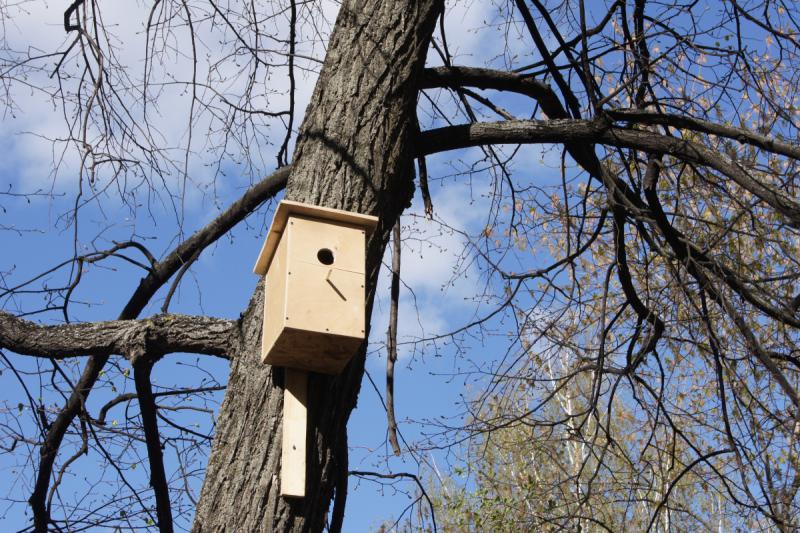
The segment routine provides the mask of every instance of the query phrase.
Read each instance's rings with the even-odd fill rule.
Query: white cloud
[[[464,324],[475,308],[474,300],[481,284],[481,275],[472,262],[462,260],[469,243],[461,233],[476,234],[484,227],[488,211],[490,182],[476,179],[472,182],[450,181],[444,185],[432,180],[431,191],[435,219],[431,221],[425,217],[419,190],[410,209],[402,217],[401,294],[398,325],[398,339],[400,343],[399,357],[409,357],[415,346],[409,342],[445,333]],[[385,268],[379,282],[372,320],[373,330],[371,338],[374,343],[384,344],[388,319],[390,274]],[[428,162],[431,177],[435,178],[446,171],[438,157],[431,157]],[[383,260],[385,265],[391,264],[390,245]]]
[[[446,3],[445,12],[445,32],[449,51],[453,58],[453,63],[459,65],[508,67],[512,62],[515,67],[527,62],[533,52],[532,44],[528,37],[522,37],[517,26],[508,22],[507,5],[490,2],[477,2],[473,0],[451,0]],[[428,58],[430,65],[442,65],[438,53],[431,53]],[[545,34],[545,38],[550,41],[552,36]]]
[[[244,107],[275,111],[285,107],[288,84],[285,67],[259,68],[258,88],[248,102],[243,103],[248,71],[243,67],[250,59],[246,54],[235,57],[231,55],[236,37],[217,17],[214,27],[198,15],[194,22],[198,80],[214,88],[197,86],[197,94],[210,107],[190,120],[192,93],[185,84],[192,79],[191,43],[188,26],[179,19],[183,16],[180,5],[176,8],[169,33],[161,27],[152,28],[149,36],[158,35],[164,62],[150,62],[151,80],[166,83],[150,85],[148,93],[156,98],[148,104],[146,121],[142,115],[142,96],[146,51],[152,60],[153,50],[148,51],[145,27],[153,5],[145,2],[109,2],[101,5],[99,13],[110,38],[100,44],[115,59],[106,61],[108,87],[119,92],[120,102],[108,92],[114,111],[124,116],[123,104],[132,115],[125,118],[134,129],[137,143],[145,139],[145,132],[153,134],[156,149],[175,162],[175,167],[163,166],[165,184],[178,194],[182,188],[183,152],[192,136],[187,172],[190,179],[186,205],[201,208],[202,193],[217,175],[216,158],[222,153],[223,167],[229,164],[232,170],[219,186],[237,188],[247,182],[247,165],[236,166],[243,148],[230,139],[231,134],[241,134],[245,148],[251,148],[256,177],[274,167],[276,154],[284,135],[281,119],[267,119],[246,133],[235,125],[228,132],[220,116],[229,111],[217,93]],[[0,116],[0,148],[8,155],[3,179],[49,187],[52,181],[51,170],[61,153],[54,154],[51,139],[65,139],[69,135],[62,108],[50,97],[58,89],[58,79],[49,77],[59,57],[55,56],[31,62],[28,69],[7,68],[29,49],[33,55],[65,50],[77,33],[66,34],[63,27],[63,9],[54,8],[43,2],[29,2],[7,9],[6,32],[1,36],[5,50],[17,50],[23,53],[0,52],[0,75],[5,77],[9,99],[16,106],[15,113]],[[297,72],[296,119],[293,127],[298,128],[316,79],[316,73],[307,71],[309,66],[318,67],[316,63],[298,59],[298,66],[307,70]],[[62,65],[62,72],[76,76],[61,83],[67,95],[76,88],[82,67],[75,47],[69,60]],[[72,145],[69,157],[62,163],[63,175],[74,176],[79,162],[76,148]],[[298,46],[298,54],[323,56],[320,44],[306,40]],[[315,21],[332,20],[337,6],[331,1],[324,2]],[[274,20],[275,31],[288,32],[287,14],[280,14]],[[321,24],[321,31],[313,33],[316,39],[327,39],[326,24]],[[264,53],[262,59],[281,63],[282,57]],[[211,9],[206,3],[194,5],[197,10]],[[111,63],[122,65],[125,72],[113,69]],[[300,35],[313,35],[307,28],[301,28]],[[97,137],[97,130],[88,132],[90,139]],[[165,3],[158,9],[170,9]]]

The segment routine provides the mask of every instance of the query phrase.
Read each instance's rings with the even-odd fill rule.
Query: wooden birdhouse
[[[283,200],[279,205],[267,238],[254,269],[257,274],[266,276],[262,353],[263,361],[272,365],[335,375],[342,370],[365,337],[365,259],[366,237],[377,225],[377,217]]]
[[[306,463],[308,371],[331,374],[340,373],[365,338],[366,238],[377,225],[377,217],[283,200],[278,206],[268,235],[253,271],[266,277],[264,315],[262,338],[262,360],[271,365],[285,367],[283,428],[281,459],[281,495],[288,497],[305,497]]]

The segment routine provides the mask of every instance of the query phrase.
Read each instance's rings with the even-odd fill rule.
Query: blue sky
[[[440,334],[473,319],[480,307],[471,301],[481,276],[473,269],[467,269],[467,275],[453,274],[464,242],[419,215],[421,201],[416,197],[410,214],[403,219],[405,234],[411,236],[403,249],[403,281],[414,291],[402,290],[400,315],[400,358],[396,372],[396,407],[402,435],[408,442],[416,442],[425,430],[417,421],[456,416],[465,388],[464,378],[455,376],[468,361],[460,358],[447,340],[436,345],[412,343],[421,336]],[[170,309],[174,312],[236,318],[245,307],[258,278],[250,272],[261,245],[263,233],[239,227],[203,254],[184,281]],[[385,415],[379,397],[366,378],[349,426],[352,469],[419,473],[414,457],[392,458],[387,446]],[[74,294],[73,317],[82,320],[112,320],[140,278],[136,268],[123,262],[111,260],[102,267],[89,267],[84,274],[90,281]],[[39,233],[3,232],[0,243],[11,268],[6,280],[19,280],[72,255],[72,232],[70,228]],[[347,531],[364,531],[399,513],[407,504],[406,497],[368,482],[351,480],[351,493],[348,502]],[[432,193],[436,215],[453,224],[468,220],[473,229],[482,222],[481,196],[486,196],[487,183],[432,182]],[[228,362],[205,357],[170,355],[156,366],[155,382],[164,386],[206,386],[209,374],[224,383]],[[387,322],[388,274],[381,277],[372,323],[372,342],[366,370],[383,394],[385,375],[385,356],[382,348]],[[21,198],[3,202],[7,218],[20,228],[37,227],[44,217],[55,220],[64,206],[41,197],[29,203]],[[15,410],[19,401],[26,405],[20,386],[11,372],[5,371],[0,376],[4,408]],[[0,519],[9,529],[25,526],[27,507],[22,503],[0,512]],[[132,381],[123,375],[128,363],[121,362],[119,371],[109,370],[108,379],[122,393],[134,390]],[[143,217],[135,223],[136,233],[157,240],[164,227]],[[88,457],[74,464],[76,486],[81,486],[82,474],[101,467],[97,457]],[[34,359],[7,354],[19,370],[46,368],[47,364]],[[27,494],[30,486],[7,474],[1,490]],[[97,409],[115,395],[106,387],[92,394],[90,408]],[[18,470],[20,457],[0,455],[0,471]],[[495,340],[466,340],[465,345],[493,353]],[[106,209],[105,217],[124,221],[126,208]],[[10,310],[27,309],[33,302],[8,300],[4,303]],[[25,405],[20,417],[22,425],[31,428],[32,411]],[[431,453],[421,455],[425,460],[447,465],[447,457]],[[58,313],[47,313],[34,318],[53,323],[62,320]],[[142,315],[158,313],[164,291]],[[258,216],[268,221],[272,213],[265,208],[250,224],[259,225]],[[189,227],[203,222],[205,212],[186,221]],[[125,418],[121,408],[108,415],[112,420]],[[132,230],[123,222],[119,238]],[[48,278],[53,285],[62,276],[52,275]],[[111,231],[103,237],[110,242],[116,233]],[[432,175],[441,164],[431,165]],[[479,201],[469,207],[471,196]],[[52,406],[60,404],[54,394]],[[207,426],[208,419],[198,421]]]

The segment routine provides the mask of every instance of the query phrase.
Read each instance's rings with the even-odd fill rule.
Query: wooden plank
[[[254,268],[255,274],[265,275],[278,243],[286,225],[287,220],[290,215],[296,215],[308,217],[323,221],[329,221],[347,224],[364,229],[368,236],[377,226],[378,218],[374,216],[306,204],[287,200],[283,200],[276,210],[268,236],[264,243]]]
[[[261,356],[263,362],[275,344],[283,329],[285,324],[287,292],[287,260],[288,238],[282,238],[272,261],[266,281],[264,304],[264,318],[262,330],[262,351]]]
[[[307,372],[285,368],[284,406],[281,464],[281,495],[285,497],[294,497],[301,498],[305,496],[306,467],[307,402],[308,376]]]
[[[289,367],[297,369],[326,374],[339,374],[364,341],[363,338],[355,338],[303,330],[298,330],[286,326],[263,362],[274,366]]]
[[[311,332],[325,333],[356,338],[365,338],[365,280],[363,274],[295,261],[291,265],[291,274],[286,305],[285,326]]]
[[[287,235],[291,242],[291,253],[289,259],[290,263],[302,262],[365,274],[366,258],[366,229],[355,226],[336,222],[321,222],[317,220],[304,217],[292,216],[289,220],[289,229],[284,231],[284,239]],[[327,250],[331,253],[327,257],[320,256],[321,250]]]
[[[282,200],[281,205],[286,211],[287,217],[290,213],[325,220],[346,223],[361,227],[367,228],[370,234],[377,224],[378,218],[373,216],[350,211],[336,209],[324,207],[287,200]]]

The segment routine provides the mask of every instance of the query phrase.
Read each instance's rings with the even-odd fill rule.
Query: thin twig
[[[384,479],[391,479],[408,478],[413,480],[416,484],[423,498],[428,502],[431,514],[431,519],[434,533],[438,531],[436,523],[433,504],[424,488],[423,484],[416,475],[407,472],[387,473],[364,471],[350,471],[349,475],[360,477],[374,477]]]
[[[401,456],[401,451],[397,436],[397,426],[394,409],[394,369],[397,358],[397,331],[399,296],[401,248],[400,229],[400,221],[398,220],[393,228],[392,271],[392,279],[390,293],[391,300],[390,307],[389,324],[387,334],[386,404],[388,439],[396,456]]]

